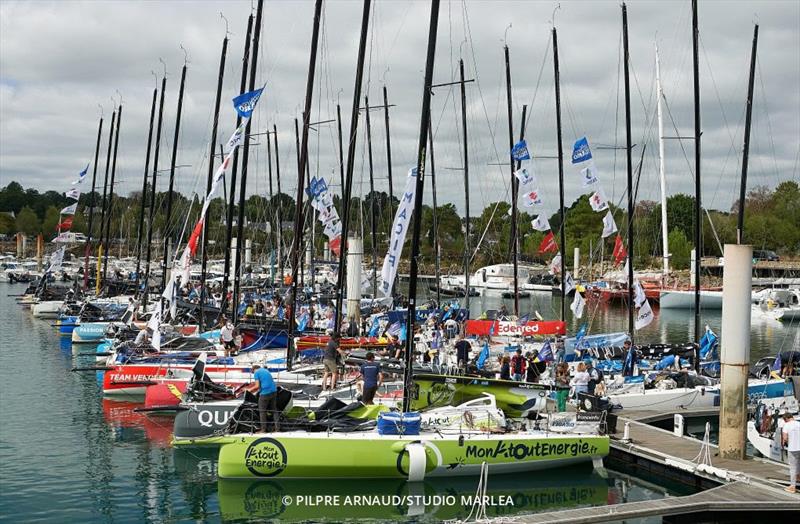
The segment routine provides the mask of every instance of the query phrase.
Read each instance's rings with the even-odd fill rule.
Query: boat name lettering
[[[592,455],[597,453],[597,447],[581,439],[571,442],[537,442],[532,445],[520,442],[514,442],[498,441],[495,447],[471,444],[466,447],[466,458],[513,458],[517,460],[523,460],[531,457],[570,456]]]
[[[226,424],[232,413],[224,411],[218,411],[202,410],[197,413],[198,422],[205,427],[212,427],[212,423],[221,426]]]
[[[110,381],[112,384],[120,382],[145,382],[154,379],[163,377],[156,375],[132,374],[122,374],[116,374],[111,376]]]
[[[248,447],[245,453],[245,465],[250,472],[259,477],[269,477],[278,475],[284,470],[287,464],[287,454],[283,445],[275,439],[269,438],[261,438],[252,442]]]

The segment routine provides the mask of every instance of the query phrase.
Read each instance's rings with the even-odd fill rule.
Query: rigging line
[[[764,85],[764,76],[761,70],[761,63],[757,56],[757,62],[759,82],[761,88],[762,102],[766,119],[773,159],[776,178],[779,174],[779,170],[777,162],[777,157],[775,149],[774,137],[770,119],[766,96],[766,91]]]
[[[703,42],[702,35],[699,36],[700,44],[709,74],[712,81],[712,84],[717,101],[719,105],[726,131],[732,143],[734,142],[734,138],[730,131],[730,127],[719,93],[709,58],[708,57],[706,49]]]
[[[534,90],[529,105],[530,108],[533,108],[540,85],[541,80],[543,75],[544,68],[548,60],[549,53],[551,44],[551,39],[549,33],[547,36],[547,42],[546,49],[544,54]],[[524,124],[523,129],[527,130],[527,126],[531,119],[533,111],[531,111]]]

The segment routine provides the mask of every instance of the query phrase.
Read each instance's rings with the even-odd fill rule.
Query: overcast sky
[[[67,190],[74,175],[93,160],[100,106],[105,117],[99,176],[103,173],[113,97],[124,104],[117,170],[118,190],[125,195],[141,186],[152,91],[164,71],[159,59],[166,61],[167,85],[160,169],[170,167],[183,45],[188,53],[188,73],[177,159],[176,187],[186,195],[204,188],[217,72],[226,16],[231,31],[225,75],[219,141],[226,140],[234,128],[235,114],[229,101],[238,91],[249,1],[93,1],[23,2],[2,0],[0,4],[0,185],[15,180],[42,190]],[[700,1],[703,200],[708,208],[728,209],[738,194],[746,90],[754,21],[760,28],[748,187],[798,178],[800,143],[800,1],[749,1]],[[435,82],[457,79],[459,57],[464,58],[468,77],[478,80],[467,87],[472,212],[495,200],[508,199],[509,167],[489,164],[507,161],[508,138],[503,51],[505,34],[511,55],[515,137],[519,132],[522,104],[529,104],[528,139],[535,156],[555,156],[555,121],[551,24],[558,2],[441,1]],[[593,147],[605,192],[616,201],[625,189],[625,151],[597,147],[625,144],[621,50],[621,10],[618,1],[561,1],[555,16],[560,53],[564,148],[568,159],[573,140],[586,134]],[[639,199],[659,199],[655,89],[654,44],[660,48],[662,84],[667,101],[665,134],[693,134],[691,7],[689,0],[633,1],[628,6],[631,63],[632,117],[635,165],[646,143]],[[373,4],[363,92],[374,106],[382,103],[382,86],[388,87],[395,193],[402,191],[406,172],[415,160],[430,7],[427,2],[383,1]],[[313,1],[266,1],[257,82],[268,85],[253,120],[258,132],[278,125],[283,192],[296,188],[294,120],[303,104],[312,24]],[[362,4],[356,1],[329,1],[325,3],[312,120],[335,119],[335,103],[340,99],[346,134],[348,129]],[[439,202],[453,202],[463,212],[462,156],[458,90],[438,89],[432,101]],[[666,163],[668,193],[693,192],[693,141],[667,140]],[[339,180],[335,126],[323,125],[311,134],[311,171]],[[387,189],[384,114],[372,112],[373,154],[377,189]],[[548,214],[557,209],[557,164],[550,158],[533,161]],[[262,138],[251,152],[248,193],[268,193],[266,144]],[[354,195],[368,192],[364,118],[360,119]],[[575,170],[565,165],[567,202],[582,194]],[[166,187],[166,176],[160,175],[159,189]]]

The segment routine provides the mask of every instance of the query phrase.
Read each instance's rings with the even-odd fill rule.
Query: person
[[[458,331],[458,323],[454,318],[449,318],[444,322],[445,328],[445,332],[446,340],[454,339]]]
[[[555,384],[557,387],[556,398],[558,411],[562,412],[566,411],[566,404],[569,391],[570,382],[569,371],[569,365],[565,362],[561,362],[556,367]]]
[[[575,387],[575,391],[576,399],[578,394],[588,392],[588,383],[590,379],[586,366],[584,362],[580,362],[577,367],[577,370],[573,378],[570,383],[570,385]]]
[[[334,332],[331,335],[323,355],[323,359],[324,371],[322,381],[322,388],[324,392],[326,389],[335,390],[338,379],[338,367],[340,356],[347,356],[340,347],[340,335]],[[329,387],[325,387],[329,384]]]
[[[513,373],[513,379],[516,381],[523,381],[525,374],[526,366],[527,362],[525,358],[522,354],[522,350],[518,348],[515,354],[511,359],[511,365]]]
[[[787,456],[790,473],[789,485],[785,490],[791,493],[796,493],[796,485],[799,479],[798,478],[800,471],[800,422],[794,419],[793,415],[786,411],[783,415],[784,424],[781,431],[782,441],[783,445],[787,447]]]
[[[255,314],[259,316],[263,316],[264,314],[264,305],[261,299],[258,299],[255,305],[254,310]]]
[[[455,345],[458,367],[463,369],[466,365],[469,360],[471,348],[470,342],[461,336]]]
[[[598,384],[603,384],[604,376],[603,371],[589,363],[587,367],[587,372],[589,376],[589,380],[587,384],[587,392],[592,395],[596,395],[596,388]]]
[[[380,369],[380,365],[374,361],[375,357],[373,352],[366,353],[366,362],[360,366],[360,372],[363,379],[363,385],[362,402],[366,405],[370,405],[374,404],[373,400],[378,388],[382,385],[383,379],[383,375]]]
[[[527,370],[526,377],[526,382],[533,383],[538,383],[542,374],[544,374],[547,368],[546,362],[538,361],[538,350],[534,350],[533,352],[528,354]]]
[[[220,330],[220,343],[222,344],[226,354],[226,356],[229,356],[231,351],[235,351],[234,327],[231,321],[227,320],[223,320],[224,323]]]
[[[638,360],[636,351],[632,344],[631,340],[625,340],[624,345],[625,359],[623,363],[623,376],[633,376],[635,369]]]
[[[500,372],[500,380],[511,380],[510,369],[510,358],[507,354],[502,357]]]
[[[277,406],[277,388],[270,372],[265,368],[253,363],[252,368],[254,374],[254,378],[258,385],[258,406],[261,431],[266,433],[267,429],[267,415],[271,413],[273,420],[275,433],[279,430]]]
[[[150,334],[151,328],[147,327],[141,330],[140,330],[135,339],[134,344],[135,346],[148,345],[150,344]]]
[[[563,336],[557,340],[556,345],[555,360],[556,364],[560,364],[565,362],[565,346]]]

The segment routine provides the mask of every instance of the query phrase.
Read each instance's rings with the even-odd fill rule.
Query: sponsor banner
[[[502,336],[522,336],[545,335],[562,335],[566,333],[565,322],[559,321],[530,321],[522,325],[512,321],[468,320],[466,323],[466,331],[467,335],[476,335],[483,336],[487,335]]]

